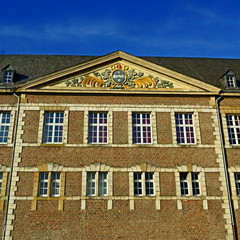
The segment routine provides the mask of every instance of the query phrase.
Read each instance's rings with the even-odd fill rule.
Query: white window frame
[[[181,172],[179,173],[180,181],[180,190],[181,196],[199,196],[201,195],[200,180],[200,173],[198,172]],[[183,178],[184,174],[186,177],[187,178]],[[196,176],[199,178],[194,178],[194,176]],[[199,187],[197,187],[193,185],[197,185]],[[196,191],[200,192],[198,193],[194,192]],[[187,189],[187,193],[185,192]]]
[[[58,197],[60,196],[61,178],[61,173],[59,172],[40,172],[39,175],[38,194],[39,197],[49,197],[47,196],[54,197]],[[41,176],[44,176],[44,178],[41,178]],[[56,179],[56,176],[60,176],[58,177]],[[44,186],[41,185],[44,184]],[[42,189],[43,191],[43,192],[41,191]]]
[[[236,77],[233,75],[226,75],[226,82],[227,88],[236,88]]]
[[[102,172],[96,171],[98,172],[89,171],[91,172],[86,172],[86,195],[91,197],[92,196],[108,196],[108,172]],[[103,178],[101,177],[105,175],[105,177]],[[92,177],[90,179],[90,176],[94,176]],[[91,192],[89,191],[91,188]]]
[[[59,197],[60,195],[60,188],[61,180],[61,176],[60,172],[52,172],[51,175],[51,193],[50,195],[54,197]]]
[[[1,195],[3,184],[3,172],[0,172],[0,197]]]
[[[51,175],[47,172],[42,172],[40,173],[39,174],[39,183],[38,192],[38,196],[43,197],[47,197],[49,194],[49,175]]]
[[[88,144],[108,144],[109,133],[108,132],[109,116],[108,112],[89,112],[88,117]],[[91,118],[95,115],[96,115],[96,121],[94,124],[93,119],[95,118]],[[93,135],[95,131],[96,135],[94,138]],[[96,131],[91,130],[95,127]],[[102,136],[101,134],[106,134],[106,136]],[[106,122],[103,121],[106,119]],[[104,130],[101,130],[102,129]]]
[[[240,196],[240,172],[235,172],[234,174],[234,178],[236,190],[236,195],[239,196]]]
[[[133,112],[132,115],[132,143],[135,144],[152,144],[153,140],[152,137],[152,120],[151,113],[145,113]],[[136,121],[137,118],[134,117],[138,115],[139,115],[139,119],[140,121],[138,124]],[[149,123],[144,123],[145,120],[146,122],[146,119],[149,119]],[[136,136],[138,132],[141,135],[138,137]],[[149,118],[145,118],[145,114],[149,116]],[[150,133],[150,137],[148,136],[144,136],[144,134],[149,135]],[[139,128],[139,131],[137,131],[137,128]],[[150,139],[150,141],[147,140]],[[135,124],[134,122],[135,120]],[[146,138],[146,142],[145,140]]]
[[[155,188],[154,173],[152,172],[134,172],[133,175],[133,195],[136,196],[155,196]],[[150,175],[151,173],[152,177],[151,179],[147,179],[146,175],[150,174],[148,175]],[[151,193],[147,194],[147,191],[151,189],[153,189],[153,193]],[[148,184],[152,184],[152,188],[148,188],[147,185]],[[139,190],[140,188],[141,192],[142,193],[136,193],[137,188]],[[135,178],[136,175],[140,176],[140,178]],[[140,186],[135,186],[138,185]]]
[[[0,115],[0,133],[7,136],[0,136],[0,144],[7,144],[8,142],[8,138],[10,129],[11,113],[9,112],[1,112]]]
[[[12,83],[14,74],[14,71],[10,70],[4,70],[3,73],[3,78],[2,83],[9,84],[7,83]]]
[[[176,134],[176,138],[177,144],[184,145],[195,145],[196,143],[196,135],[194,125],[194,114],[190,113],[175,113]],[[182,118],[182,123],[179,123],[180,119],[179,116],[183,117]],[[187,121],[191,121],[193,123],[186,123]],[[183,136],[182,137],[178,136],[181,135],[182,132]],[[179,128],[183,128],[181,132]],[[191,116],[191,118],[188,118],[188,116]],[[190,137],[188,137],[188,134],[190,134]],[[190,139],[190,141],[187,140]],[[191,136],[192,135],[194,136]]]
[[[240,145],[240,116],[238,115],[226,115],[226,119],[228,132],[229,141],[230,145]]]
[[[61,144],[63,143],[64,133],[64,112],[62,111],[55,111],[57,112],[50,111],[46,111],[44,114],[44,120],[43,133],[42,142],[46,144]],[[53,114],[53,118],[52,116],[53,122],[46,122],[48,113],[49,114]],[[59,116],[58,118],[58,114],[60,114],[63,116]],[[49,128],[52,128],[52,130],[47,129]],[[57,121],[61,120],[60,121],[60,122]],[[57,137],[57,142],[56,140]],[[50,133],[52,134],[49,134]]]

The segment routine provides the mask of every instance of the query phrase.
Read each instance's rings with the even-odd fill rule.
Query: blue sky
[[[3,3],[0,18],[0,54],[36,54],[79,55],[103,55],[117,50],[121,50],[137,56],[162,56],[240,58],[240,16],[239,12],[240,6],[240,0],[204,0],[200,1],[190,0],[154,0],[142,1],[130,0],[114,1],[104,0],[100,1],[74,0],[63,1],[49,0],[36,1],[32,0],[14,0]]]

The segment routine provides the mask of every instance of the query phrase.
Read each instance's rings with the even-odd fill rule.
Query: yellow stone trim
[[[26,98],[26,94],[21,94],[21,98],[20,103],[27,103],[28,101],[27,96]]]
[[[41,105],[40,110],[47,111],[68,111],[69,109],[69,107],[65,106],[42,106]]]

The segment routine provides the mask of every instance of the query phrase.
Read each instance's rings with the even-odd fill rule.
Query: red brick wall
[[[18,183],[17,181],[17,185],[18,191],[16,193],[17,196],[32,196],[33,194],[33,181],[34,173],[32,172],[20,172],[18,173],[19,179]]]
[[[206,184],[207,194],[209,196],[220,196],[222,195],[222,191],[221,193],[220,188],[221,184],[219,180],[220,173],[210,172],[212,173],[205,173]]]
[[[224,98],[224,99],[220,101],[220,108],[221,106],[234,107],[239,107],[240,103],[240,99],[237,97],[227,97],[229,98]]]
[[[70,111],[69,114],[68,131],[68,143],[71,144],[82,144],[83,142],[83,136],[84,118],[84,112],[72,111]]]
[[[215,148],[209,148],[160,148],[144,147],[139,147],[128,148],[124,147],[83,147],[79,148],[71,147],[23,147],[23,150],[21,154],[22,160],[19,166],[32,166],[41,165],[47,163],[58,163],[65,166],[75,166],[77,167],[87,165],[94,162],[104,163],[111,166],[127,167],[144,162],[150,163],[162,167],[174,167],[190,163],[205,167],[218,167],[218,163],[216,161]]]
[[[176,194],[176,185],[175,174],[173,173],[167,173],[161,172],[160,175],[160,195],[163,196],[175,196]]]
[[[15,227],[13,236],[15,240],[24,239],[39,239],[123,239],[158,239],[163,240],[170,239],[187,240],[200,239],[217,240],[226,238],[225,222],[222,218],[224,212],[221,208],[222,201],[208,201],[209,206],[209,210],[203,210],[202,205],[202,201],[183,201],[183,210],[177,210],[176,205],[176,201],[161,201],[161,210],[155,210],[155,201],[149,200],[137,200],[135,204],[136,210],[129,210],[129,206],[128,201],[118,200],[120,201],[114,201],[112,210],[107,210],[107,200],[87,200],[87,210],[80,210],[79,201],[65,201],[65,211],[57,211],[57,201],[40,201],[37,211],[31,211],[31,201],[16,201],[17,205],[15,212],[17,217],[14,221]]]
[[[66,97],[66,95],[41,95],[27,94],[28,103],[56,103],[69,104],[67,103],[76,104],[100,104],[98,103],[105,104],[140,104],[140,105],[144,104],[159,105],[159,104],[164,105],[209,105],[210,97],[188,96],[183,97],[181,96],[169,96],[150,95],[152,94],[144,95],[113,95],[107,94],[97,95],[91,94],[73,95]]]
[[[172,127],[171,118],[171,114],[167,112],[158,112],[156,115],[157,125],[156,127],[157,131],[157,140],[159,144],[171,144],[173,143],[172,134]]]
[[[0,100],[1,104],[17,104],[18,101],[17,96],[16,98],[13,94],[9,93],[10,94],[3,93],[5,94],[0,94]]]
[[[228,167],[234,167],[239,165],[239,163],[240,149],[238,148],[235,148],[231,149],[226,149],[226,154],[228,163]]]
[[[77,196],[81,195],[82,185],[82,173],[80,172],[67,172],[66,174],[65,191],[65,196]]]
[[[128,196],[129,194],[129,173],[125,172],[114,172],[113,175],[113,195],[116,196]]]
[[[4,166],[10,166],[11,162],[12,152],[12,148],[10,147],[2,147],[1,145],[0,160],[0,164]]]
[[[127,144],[128,142],[128,134],[129,136],[128,129],[128,116],[127,112],[114,112],[113,115],[113,143],[116,144]]]
[[[212,125],[213,123],[211,117],[211,113],[204,113],[200,112],[199,114],[200,128],[201,140],[202,144],[214,144],[215,136],[214,138],[213,132],[214,130]]]
[[[37,143],[38,138],[39,120],[40,115],[40,111],[32,111],[28,110],[26,111],[25,112],[25,116],[23,120],[25,123],[23,127],[23,136],[22,134],[23,143]]]

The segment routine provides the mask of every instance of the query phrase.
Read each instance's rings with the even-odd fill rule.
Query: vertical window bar
[[[192,181],[192,191],[193,195],[200,195],[200,190],[199,177],[199,173],[191,173]]]
[[[226,76],[227,83],[227,87],[232,87],[232,88],[236,87],[235,82],[235,76]]]
[[[150,196],[154,195],[154,174],[152,173],[145,173],[145,180],[146,196]]]
[[[4,173],[0,172],[0,194],[1,196],[2,186],[3,174]]]
[[[7,143],[8,141],[8,137],[10,122],[10,113],[0,113],[0,143]]]
[[[39,175],[39,191],[38,195],[44,197],[44,196],[48,196],[48,178],[49,174],[45,172],[41,173]]]
[[[240,195],[240,173],[234,173],[235,180],[236,192],[239,197]]]
[[[141,196],[143,195],[143,191],[142,187],[143,189],[142,178],[142,173],[134,173],[134,195],[137,196]]]
[[[233,145],[239,145],[240,143],[240,116],[234,115],[227,115],[226,117],[228,130],[229,140],[230,144]]]
[[[188,174],[187,172],[181,172],[180,175],[180,181],[181,195],[186,196],[184,195],[189,195],[189,191],[188,180],[187,178]]]
[[[13,79],[14,71],[4,71],[3,74],[3,83],[11,83]]]
[[[87,175],[87,195],[90,196],[95,196],[96,194],[96,173],[94,172],[88,172]]]
[[[108,184],[107,173],[103,172],[99,172],[98,188],[98,195],[101,196],[106,196],[107,194]]]
[[[51,175],[51,196],[60,196],[60,173],[55,173],[54,171]]]

